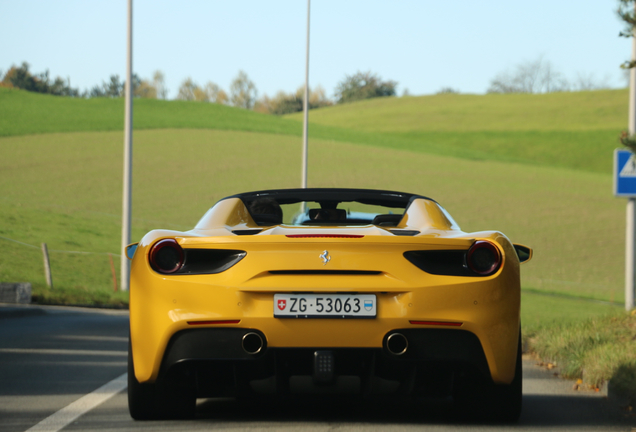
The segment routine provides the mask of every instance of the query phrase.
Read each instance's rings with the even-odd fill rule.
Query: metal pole
[[[127,46],[127,62],[126,75],[125,98],[125,123],[124,148],[123,200],[122,229],[122,235],[120,285],[122,291],[128,291],[129,287],[129,261],[124,250],[129,243],[130,245],[131,231],[132,183],[132,118],[133,114],[132,97],[132,0],[128,0]]]
[[[49,256],[48,252],[48,248],[46,243],[41,243],[41,247],[43,254],[44,265],[45,273],[45,277],[47,284],[48,287],[52,289],[53,287],[52,276]]]
[[[306,47],[306,62],[305,85],[303,109],[304,114],[303,131],[303,143],[302,166],[301,188],[307,188],[308,149],[308,109],[309,87],[309,48],[310,26],[310,0],[307,0],[307,24]]]
[[[628,311],[634,308],[635,265],[636,235],[635,225],[636,209],[636,199],[630,197],[627,202],[627,210],[626,214],[627,218],[626,231],[626,270],[625,275],[626,279],[625,286],[625,309]]]
[[[635,261],[636,243],[636,202],[634,198],[629,198],[627,203],[626,220],[626,260],[625,283],[625,309],[629,311],[634,308],[634,295],[636,284],[635,271],[636,265]],[[633,137],[636,132],[636,68],[630,68],[629,110],[628,127],[628,131],[629,137]],[[636,34],[632,34],[632,53],[631,58],[632,62],[636,60]]]

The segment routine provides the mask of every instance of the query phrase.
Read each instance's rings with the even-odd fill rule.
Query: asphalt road
[[[636,416],[621,408],[620,401],[610,399],[598,393],[572,391],[572,383],[553,377],[553,371],[540,370],[531,359],[524,359],[524,409],[517,425],[496,425],[463,421],[455,417],[449,405],[443,402],[405,405],[400,403],[356,403],[340,400],[332,401],[300,400],[285,405],[274,403],[240,403],[234,400],[200,400],[197,407],[197,419],[190,421],[136,422],[129,418],[122,376],[126,371],[126,359],[128,318],[127,312],[53,307],[18,307],[0,304],[0,431],[59,430],[59,425],[65,425],[62,430],[91,431],[117,431],[140,430],[165,431],[192,430],[254,431],[258,430],[347,431],[407,431],[414,430],[441,431],[471,430],[574,431],[636,431]],[[86,412],[79,417],[69,416],[71,412]],[[113,395],[101,403],[101,399]],[[106,390],[99,388],[107,384]]]

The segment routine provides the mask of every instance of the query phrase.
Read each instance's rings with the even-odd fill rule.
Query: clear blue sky
[[[323,85],[331,97],[336,84],[347,74],[369,70],[398,83],[398,94],[407,88],[411,94],[431,94],[443,87],[452,87],[466,93],[484,93],[490,81],[498,73],[541,56],[572,81],[580,74],[607,81],[613,88],[627,85],[619,65],[630,56],[630,40],[617,37],[622,25],[616,15],[617,0],[535,0],[528,2],[505,0],[460,1],[406,0],[401,1],[351,0],[312,0],[311,8],[310,85]],[[157,68],[165,73],[170,98],[174,97],[181,82],[189,76],[201,85],[211,80],[227,90],[238,71],[244,69],[257,86],[260,97],[264,92],[271,96],[279,90],[293,91],[304,82],[306,0],[181,0],[134,0],[134,70],[141,78],[149,78]],[[70,77],[72,86],[82,90],[104,81],[112,74],[125,75],[126,0],[0,0],[0,70],[4,72],[13,64],[30,63],[32,72],[41,72],[48,68],[52,76]]]

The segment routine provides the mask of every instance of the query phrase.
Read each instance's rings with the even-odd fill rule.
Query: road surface
[[[273,403],[241,403],[234,400],[198,400],[197,419],[189,421],[134,422],[128,414],[125,384],[128,319],[127,311],[74,308],[0,305],[0,432],[47,431],[176,431],[180,430],[265,431],[413,431],[417,430],[438,431],[508,431],[621,431],[636,432],[636,416],[622,408],[620,402],[606,397],[599,393],[573,391],[571,382],[554,377],[554,372],[540,369],[532,359],[524,359],[524,408],[519,424],[499,425],[463,421],[455,417],[448,403],[437,402],[426,405],[415,405],[341,402],[324,403],[311,400],[285,405]]]

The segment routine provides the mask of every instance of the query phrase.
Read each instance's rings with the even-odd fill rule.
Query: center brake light
[[[292,238],[362,238],[365,236],[363,235],[338,234],[290,234],[285,237]]]

